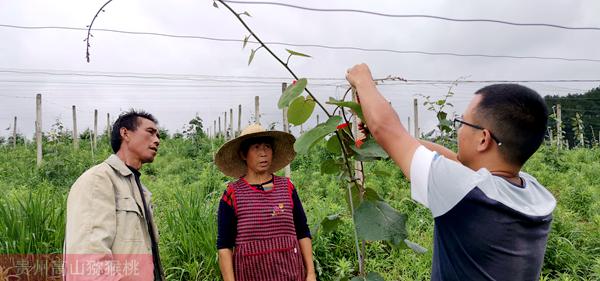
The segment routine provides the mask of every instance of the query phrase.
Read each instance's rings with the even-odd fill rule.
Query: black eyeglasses
[[[454,128],[457,130],[459,129],[462,124],[469,126],[476,129],[482,130],[486,130],[486,129],[482,127],[477,125],[471,124],[462,120],[458,118],[455,118],[453,121]],[[488,130],[492,139],[496,142],[498,146],[502,146],[502,142],[492,134],[492,132]]]

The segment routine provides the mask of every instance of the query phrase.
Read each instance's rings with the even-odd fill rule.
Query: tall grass
[[[48,186],[37,187],[34,193],[32,190],[20,189],[12,190],[0,198],[0,222],[2,222],[0,229],[0,254],[52,254],[61,252],[64,236],[65,215],[63,206],[66,197],[61,193]]]
[[[220,275],[217,262],[216,237],[216,215],[218,203],[228,179],[218,172],[212,163],[212,155],[222,141],[173,139],[163,141],[155,163],[144,165],[142,180],[153,193],[156,221],[159,229],[161,255],[169,280],[218,280]],[[31,253],[61,253],[65,222],[65,202],[69,187],[84,170],[106,158],[111,152],[103,141],[93,157],[88,145],[82,143],[79,151],[73,152],[70,144],[45,145],[45,159],[42,168],[35,168],[35,150],[32,146],[0,147],[0,185],[3,189],[0,198],[0,254]],[[558,201],[543,267],[542,280],[600,280],[600,148],[559,151],[545,146],[528,162],[525,169],[553,192]],[[343,280],[357,271],[350,218],[345,202],[345,194],[334,176],[319,174],[319,162],[328,156],[324,149],[316,148],[308,155],[299,155],[292,164],[292,179],[302,200],[313,234],[314,257],[320,280]],[[409,185],[393,162],[379,162],[366,165],[367,174],[376,170],[384,170],[390,176],[367,176],[367,187],[373,188],[394,207],[408,215],[407,226],[410,240],[429,248],[426,254],[418,255],[409,250],[397,249],[383,243],[367,242],[367,271],[380,271],[387,280],[428,280],[430,272],[433,222],[429,211],[409,199]],[[324,216],[337,213],[342,214],[343,222],[339,229],[330,233],[315,231]]]

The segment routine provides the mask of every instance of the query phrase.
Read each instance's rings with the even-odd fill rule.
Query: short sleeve
[[[441,216],[450,210],[459,202],[474,188],[480,183],[483,177],[478,173],[456,161],[448,159],[437,153],[431,151],[422,146],[417,149],[414,155],[411,164],[411,195],[413,199],[429,208],[435,218]]]
[[[415,152],[412,159],[410,169],[411,193],[412,199],[422,204],[427,207],[429,207],[428,198],[428,180],[432,161],[436,153],[427,149],[423,146],[419,146]]]

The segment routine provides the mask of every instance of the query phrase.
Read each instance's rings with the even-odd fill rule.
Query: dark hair
[[[539,147],[543,141],[547,127],[548,117],[548,110],[542,97],[535,91],[527,87],[516,84],[494,84],[483,88],[474,93],[483,96],[474,112],[476,116],[502,143],[499,149],[501,154],[507,162],[519,165],[523,165]]]
[[[114,123],[112,127],[111,138],[111,146],[114,153],[116,153],[120,148],[122,141],[120,130],[121,128],[125,128],[131,131],[136,131],[140,123],[138,118],[144,118],[149,120],[157,124],[159,124],[155,117],[151,114],[141,110],[130,109],[129,111],[122,113]]]
[[[263,136],[265,137],[260,137],[250,138],[243,141],[240,145],[240,151],[239,151],[241,155],[246,156],[250,147],[255,144],[260,144],[262,143],[269,144],[274,152],[275,152],[274,147],[274,140],[273,138],[268,136]]]

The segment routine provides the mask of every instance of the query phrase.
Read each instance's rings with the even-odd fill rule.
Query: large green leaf
[[[288,49],[285,50],[291,55],[306,57],[310,57],[312,56],[302,53],[298,52]]]
[[[385,281],[381,275],[375,272],[369,272],[366,277],[357,276],[351,279],[350,281]]]
[[[381,168],[377,168],[372,171],[372,172],[375,176],[380,177],[391,177],[392,175],[391,173]]]
[[[365,141],[362,146],[358,148],[352,145],[349,147],[359,155],[363,157],[370,158],[386,158],[389,156],[388,155],[378,143],[373,139],[368,139],[370,140]]]
[[[333,136],[329,138],[326,144],[326,147],[328,151],[338,155],[342,153],[342,149],[338,138],[337,135],[333,135]]]
[[[278,109],[282,109],[289,106],[290,103],[301,94],[305,89],[307,84],[307,80],[306,78],[302,78],[296,81],[296,83],[289,86],[288,86],[282,94],[278,102]]]
[[[314,110],[316,103],[311,97],[306,97],[306,100],[304,96],[300,96],[293,100],[289,107],[287,114],[288,119],[289,123],[294,125],[298,125],[302,124],[308,120],[312,114]]]
[[[334,231],[342,222],[340,214],[333,214],[335,215],[330,215],[326,217],[322,220],[320,225],[320,229],[322,229],[323,233],[328,233]]]
[[[360,192],[356,184],[352,183],[351,185],[350,183],[350,190],[352,193],[352,205],[355,211],[360,205],[361,203],[360,195]],[[350,207],[350,197],[348,193],[348,187],[345,187],[344,198],[348,207],[348,210],[351,211]]]
[[[360,104],[350,101],[343,101],[337,100],[331,97],[330,97],[328,101],[325,103],[344,107],[349,108],[356,113],[356,115],[363,121],[361,122],[365,122],[364,116]]]
[[[321,163],[320,170],[322,174],[336,174],[340,172],[342,167],[341,165],[334,160],[332,159],[327,159]]]
[[[418,244],[411,241],[407,239],[404,239],[404,241],[405,245],[412,249],[415,252],[419,254],[422,254],[427,252],[427,249]]]
[[[327,135],[336,130],[336,126],[342,121],[342,117],[338,116],[332,116],[324,123],[319,124],[314,128],[306,132],[299,137],[294,144],[294,148],[296,152],[300,154],[307,153],[312,146]]]
[[[365,191],[364,198],[365,200],[374,201],[379,201],[383,200],[381,198],[376,191],[370,188],[366,188]]]
[[[385,202],[380,200],[370,201],[372,200],[364,200],[355,212],[354,219],[358,236],[362,239],[374,241],[383,240],[388,241],[395,245],[405,242],[404,241],[407,237],[407,232],[405,227],[406,215],[400,213]]]

